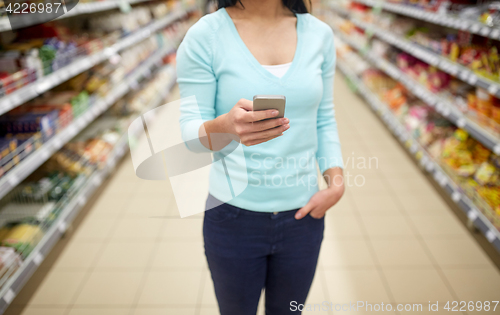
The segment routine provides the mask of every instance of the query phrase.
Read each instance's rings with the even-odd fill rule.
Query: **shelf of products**
[[[102,1],[80,2],[71,10],[58,18],[58,19],[62,19],[79,15],[84,14],[89,14],[104,11],[115,9],[119,8],[124,11],[130,9],[130,5],[148,1],[153,1],[151,0],[106,0]],[[0,18],[0,32],[7,31],[11,31],[11,25],[7,17],[5,16]]]
[[[500,116],[500,107],[496,103],[500,103],[496,97],[489,96],[489,92],[483,89],[472,91],[466,87],[462,87],[464,96],[451,94],[447,90],[451,84],[460,84],[444,71],[438,72],[432,64],[419,62],[424,58],[419,58],[421,54],[412,51],[412,55],[419,55],[417,63],[418,70],[405,71],[408,69],[401,69],[387,61],[381,55],[380,51],[386,51],[391,48],[372,38],[377,28],[361,28],[350,19],[344,23],[330,16],[331,21],[336,20],[339,25],[331,23],[335,32],[363,54],[365,58],[390,75],[404,84],[418,96],[425,100],[430,104],[437,107],[440,112],[456,125],[467,130],[475,138],[497,154],[500,154],[500,117],[496,117],[496,111]],[[490,106],[484,111],[467,106],[468,98],[476,98],[480,94],[492,100]],[[442,86],[436,86],[427,82],[440,81]],[[356,28],[362,29],[364,33],[357,32]],[[465,81],[468,87],[472,81]],[[407,46],[403,51],[411,49]],[[458,107],[458,103],[466,103]],[[394,59],[394,64],[398,63]]]
[[[176,22],[167,28],[123,53],[121,58],[129,61],[125,63],[117,64],[108,63],[95,68],[90,72],[85,72],[43,97],[16,109],[0,118],[0,134],[5,135],[0,140],[2,144],[0,164],[0,199],[17,186],[17,184],[39,167],[43,163],[55,152],[128,91],[136,88],[137,82],[142,78],[150,75],[156,64],[177,45],[180,39],[175,37],[174,31],[182,34],[188,29],[185,23]],[[20,122],[25,121],[27,116],[45,119],[47,123],[34,126],[35,130],[19,130]]]
[[[346,47],[340,47],[339,52],[339,60],[337,66],[346,76],[355,90],[365,98],[372,108],[380,117],[395,136],[418,162],[422,168],[431,174],[436,182],[442,187],[467,215],[469,219],[480,230],[500,253],[500,186],[487,186],[497,180],[500,173],[500,159],[496,157],[479,143],[467,137],[467,133],[462,129],[449,125],[445,119],[431,107],[420,101],[411,94],[395,80],[374,69],[359,56]],[[492,208],[496,202],[496,209]],[[336,41],[341,43],[343,39]]]
[[[409,53],[431,65],[435,66],[444,71],[470,84],[487,90],[491,94],[500,97],[500,81],[496,82],[489,79],[458,63],[453,61],[448,58],[449,52],[444,56],[438,54],[430,49],[412,41],[399,36],[388,30],[383,29],[372,23],[367,23],[351,16],[349,11],[336,5],[331,5],[332,9],[346,16],[357,26],[385,41]]]
[[[4,197],[10,191],[48,159],[52,154],[58,150],[97,117],[111,106],[116,101],[137,85],[137,81],[150,74],[153,67],[166,55],[175,48],[171,46],[166,46],[152,56],[130,75],[119,85],[114,88],[104,97],[98,99],[82,114],[75,120],[62,129],[45,143],[35,150],[20,162],[10,171],[0,178],[0,198]]]
[[[27,56],[21,61],[31,66],[20,70],[15,69],[18,57],[5,57],[7,53],[0,57],[1,68],[10,69],[9,65],[13,64],[11,72],[7,70],[1,79],[0,90],[0,115],[36,97],[58,85],[100,63],[111,58],[121,51],[132,47],[186,14],[193,8],[179,9],[167,14],[164,10],[160,10],[163,16],[141,28],[139,22],[132,23],[136,29],[131,32],[127,30],[116,31],[117,25],[113,25],[108,39],[105,35],[103,39],[90,40],[81,45],[77,46],[71,42],[65,43],[54,39],[55,43],[47,42],[39,49],[25,49]],[[53,57],[46,62],[38,58],[39,54],[43,54],[46,50]],[[105,28],[100,18],[94,18],[93,22],[95,29]],[[142,21],[144,13],[139,8],[132,11],[139,11],[135,19]],[[117,24],[122,19],[130,19],[128,14],[118,14],[121,19],[115,18]],[[63,47],[64,51],[58,54],[59,47]],[[118,39],[122,34],[126,35],[122,39]],[[57,61],[53,58],[62,55]],[[108,43],[112,43],[109,47],[105,48]],[[19,49],[16,45],[13,49]]]
[[[71,223],[74,217],[100,185],[140,132],[128,129],[131,123],[144,112],[161,105],[176,82],[175,73],[175,50],[187,30],[200,16],[192,1],[156,2],[146,7],[134,7],[135,15],[129,20],[129,15],[99,15],[82,18],[83,24],[102,31],[105,35],[95,35],[102,41],[93,48],[106,57],[47,87],[46,92],[0,116],[0,314],[2,314]],[[46,78],[81,60],[73,59],[42,78]],[[0,65],[9,64],[9,54],[0,54]],[[106,36],[111,36],[111,45],[107,45]],[[34,63],[20,63],[23,67]],[[79,58],[88,58],[96,54]]]
[[[410,4],[400,3],[392,3],[388,1],[374,0],[355,0],[357,2],[370,7],[377,11],[384,10],[433,23],[442,26],[470,32],[471,33],[495,39],[500,39],[500,24],[491,22],[498,19],[498,8],[493,8],[494,14],[490,14],[488,5],[471,9],[466,7],[457,9],[460,10],[455,14],[448,12],[447,8],[440,9],[439,7],[421,7]],[[441,1],[434,2],[440,5],[448,5]],[[461,11],[466,16],[460,16]],[[486,23],[479,21],[484,20]]]
[[[159,69],[152,81],[141,87],[139,92],[134,92],[126,99],[116,102],[107,114],[95,121],[76,137],[58,151],[32,176],[3,199],[0,206],[0,263],[0,314],[4,311],[25,283],[42,262],[58,239],[62,236],[73,219],[127,150],[130,133],[127,129],[129,124],[141,113],[161,105],[176,82],[174,66],[168,65]],[[123,116],[123,119],[114,118]]]

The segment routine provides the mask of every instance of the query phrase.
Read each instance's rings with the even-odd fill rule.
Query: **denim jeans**
[[[299,221],[294,218],[295,210],[273,213],[248,211],[225,203],[205,212],[203,231],[206,255],[221,315],[255,315],[262,289],[265,289],[265,309],[267,315],[300,314],[300,311],[292,311],[291,302],[295,301],[296,305],[305,303],[315,272],[324,229],[324,219],[316,219],[308,215]],[[207,205],[217,200],[212,196],[208,196]]]

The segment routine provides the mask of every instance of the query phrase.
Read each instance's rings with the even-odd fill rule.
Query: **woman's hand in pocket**
[[[321,190],[312,196],[306,205],[296,212],[295,217],[297,219],[301,219],[308,214],[317,219],[324,217],[325,213],[339,201],[343,195],[345,189],[343,181],[343,172],[341,168],[332,168],[325,171],[324,176],[328,184],[329,188]]]
[[[226,132],[237,135],[243,144],[247,146],[250,146],[265,142],[280,136],[289,128],[289,120],[286,118],[272,118],[279,114],[277,110],[253,111],[253,102],[242,98],[230,111],[229,113],[223,115],[223,128]]]

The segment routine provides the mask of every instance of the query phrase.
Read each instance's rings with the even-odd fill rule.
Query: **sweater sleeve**
[[[325,55],[322,67],[323,89],[323,96],[318,108],[317,121],[318,147],[316,154],[319,168],[322,175],[328,168],[338,167],[343,168],[343,161],[334,110],[333,99],[333,85],[335,69],[336,55],[332,30],[328,27],[328,34],[325,40]]]
[[[200,142],[198,135],[199,129],[204,122],[215,118],[215,106],[216,80],[212,66],[214,33],[211,26],[203,18],[190,28],[178,49],[176,58],[177,76],[177,81],[179,86],[181,99],[180,112],[180,123],[182,138],[189,150],[196,152],[206,152],[210,151]]]

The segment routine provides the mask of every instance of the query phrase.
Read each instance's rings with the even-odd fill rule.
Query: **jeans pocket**
[[[239,211],[236,209],[232,209],[227,206],[228,205],[223,204],[221,205],[206,211],[205,214],[205,219],[215,223],[220,223],[228,221],[237,217]]]
[[[323,217],[319,218],[316,218],[314,217],[309,213],[308,212],[307,216],[314,220],[321,221],[319,220],[324,220],[326,213]]]

